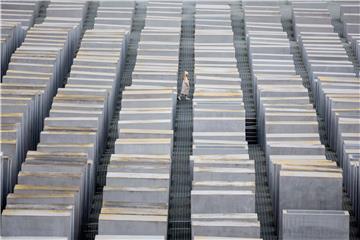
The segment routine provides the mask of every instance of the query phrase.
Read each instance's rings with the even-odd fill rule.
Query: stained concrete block
[[[230,237],[234,237],[255,238],[260,237],[260,222],[250,222],[242,221],[226,220],[222,221],[220,220],[206,221],[192,220],[192,231],[193,235],[204,236],[209,236]]]
[[[9,210],[5,209],[2,213],[2,236],[55,236],[66,237],[71,240],[76,239],[74,235],[73,222],[73,218],[71,210],[54,211],[48,210],[19,210],[13,209]]]
[[[140,172],[155,173],[169,173],[170,171],[170,165],[167,163],[163,163],[159,162],[159,163],[152,162],[152,163],[147,165],[143,165],[139,163],[138,164],[134,163],[130,163],[123,161],[121,162],[116,162],[112,163],[112,161],[108,166],[108,172],[126,172],[133,173],[135,174]]]
[[[247,158],[241,159],[242,158],[226,159],[225,156],[222,160],[222,158],[215,159],[217,158],[200,158],[203,156],[199,155],[201,156],[191,156],[190,159],[190,165],[192,166],[201,167],[205,167],[205,168],[209,167],[213,167],[218,168],[216,167],[225,168],[232,168],[237,169],[241,168],[250,169],[254,169],[254,160],[251,160]]]
[[[89,159],[93,160],[97,159],[97,152],[94,148],[94,144],[45,144],[39,143],[37,147],[39,151],[47,152],[60,153],[60,152],[65,153],[73,152],[80,153],[86,153]]]
[[[211,180],[207,181],[193,181],[192,184],[192,189],[195,190],[223,190],[248,191],[255,191],[255,182],[247,181],[248,182],[242,181],[237,181],[233,180],[229,181],[216,181]]]
[[[46,186],[28,185],[24,185],[16,184],[14,191],[14,195],[10,195],[9,204],[5,207],[8,209],[29,209],[36,210],[34,209],[47,210],[57,210],[72,209],[74,218],[74,233],[77,237],[79,233],[79,227],[86,217],[87,215],[87,207],[89,204],[87,198],[78,186]],[[71,194],[69,199],[64,198],[65,194]],[[54,199],[51,199],[50,195],[54,195]],[[74,196],[74,201],[71,197]],[[70,205],[64,205],[64,203],[68,204]],[[39,196],[40,198],[35,197]]]
[[[91,143],[96,144],[97,140],[96,132],[91,132],[85,131],[81,132],[61,131],[42,131],[40,137],[40,139],[41,143],[46,144],[52,144],[56,143],[63,144],[65,143],[70,144],[72,143],[77,144],[86,144]]]
[[[157,164],[170,165],[171,160],[170,159],[170,155],[158,155],[138,154],[112,154],[110,159],[110,163],[115,165],[119,164],[120,165],[122,164],[131,165],[154,166],[154,164]]]

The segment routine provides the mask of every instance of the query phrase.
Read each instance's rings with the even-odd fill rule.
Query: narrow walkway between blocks
[[[191,183],[189,159],[192,152],[192,124],[193,112],[191,99],[187,101],[183,100],[177,102],[174,129],[174,140],[172,158],[170,191],[168,225],[168,239],[191,239],[191,214],[190,197]],[[183,5],[182,22],[182,30],[180,42],[178,77],[178,91],[180,94],[183,74],[184,70],[189,72],[191,89],[191,96],[193,91],[194,81],[194,2],[184,1]]]

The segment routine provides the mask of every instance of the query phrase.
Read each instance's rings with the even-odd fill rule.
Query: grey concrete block
[[[115,153],[130,154],[170,154],[172,150],[172,139],[170,138],[157,138],[153,139],[149,138],[146,138],[142,139],[118,139],[115,143]]]
[[[192,208],[191,210],[193,214],[200,213],[248,213],[255,212],[255,196],[254,192],[248,191],[211,191],[191,191],[191,204]]]
[[[165,237],[163,236],[158,236],[140,235],[96,235],[95,238],[97,240],[165,240]]]
[[[215,117],[211,118],[203,117],[197,117],[199,118],[194,118],[194,132],[207,132],[211,131],[216,132],[226,132],[241,131],[245,131],[245,120],[244,118],[226,117]]]
[[[145,235],[149,235],[166,236],[167,232],[167,217],[163,216],[147,216],[125,215],[103,214],[100,214],[99,223],[99,234],[115,235],[119,234],[134,235],[138,235],[140,234]]]
[[[255,191],[255,182],[247,181],[249,182],[230,180],[232,181],[215,181],[212,180],[208,181],[193,181],[192,184],[192,189],[195,190],[226,190],[245,191]]]
[[[230,237],[234,237],[255,238],[260,237],[260,222],[251,222],[228,220],[221,221],[221,220],[206,221],[192,220],[192,229],[193,235],[204,236],[209,236]]]
[[[279,191],[278,195],[279,203],[279,225],[281,225],[282,213],[282,209],[303,209],[326,210],[342,210],[342,173],[316,172],[302,172],[280,171],[279,182]],[[294,184],[296,184],[296,188],[293,188]]]
[[[73,218],[71,210],[54,211],[48,210],[14,210],[16,209],[7,210],[5,209],[2,213],[2,236],[55,236],[66,237],[69,239],[75,239],[73,225],[72,227]]]
[[[126,172],[122,173],[123,172],[109,172],[106,177],[106,186],[113,187],[119,186],[136,187],[149,187],[164,188],[168,188],[169,186],[169,173],[139,173],[135,174]]]
[[[298,239],[311,239],[315,240],[322,239],[349,239],[349,213],[346,211],[318,210],[292,210],[284,209],[283,212],[282,235],[282,239],[286,240],[289,239],[295,240]]]
[[[143,187],[114,187],[104,186],[104,194],[103,199],[106,201],[132,202],[137,201],[145,203],[168,203],[169,195],[168,188]]]
[[[228,168],[222,167],[224,168],[218,167],[196,167],[196,164],[193,171],[195,181],[232,181],[230,180],[237,181],[255,181],[255,170],[250,168]]]

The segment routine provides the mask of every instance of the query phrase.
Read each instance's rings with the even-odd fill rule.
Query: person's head
[[[183,78],[184,79],[189,77],[189,75],[188,71],[184,71]]]

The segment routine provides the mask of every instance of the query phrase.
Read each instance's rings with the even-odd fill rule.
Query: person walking
[[[186,71],[184,71],[183,78],[182,82],[181,93],[178,97],[179,102],[181,99],[185,98],[185,100],[190,100],[189,95],[190,90],[189,73]]]

